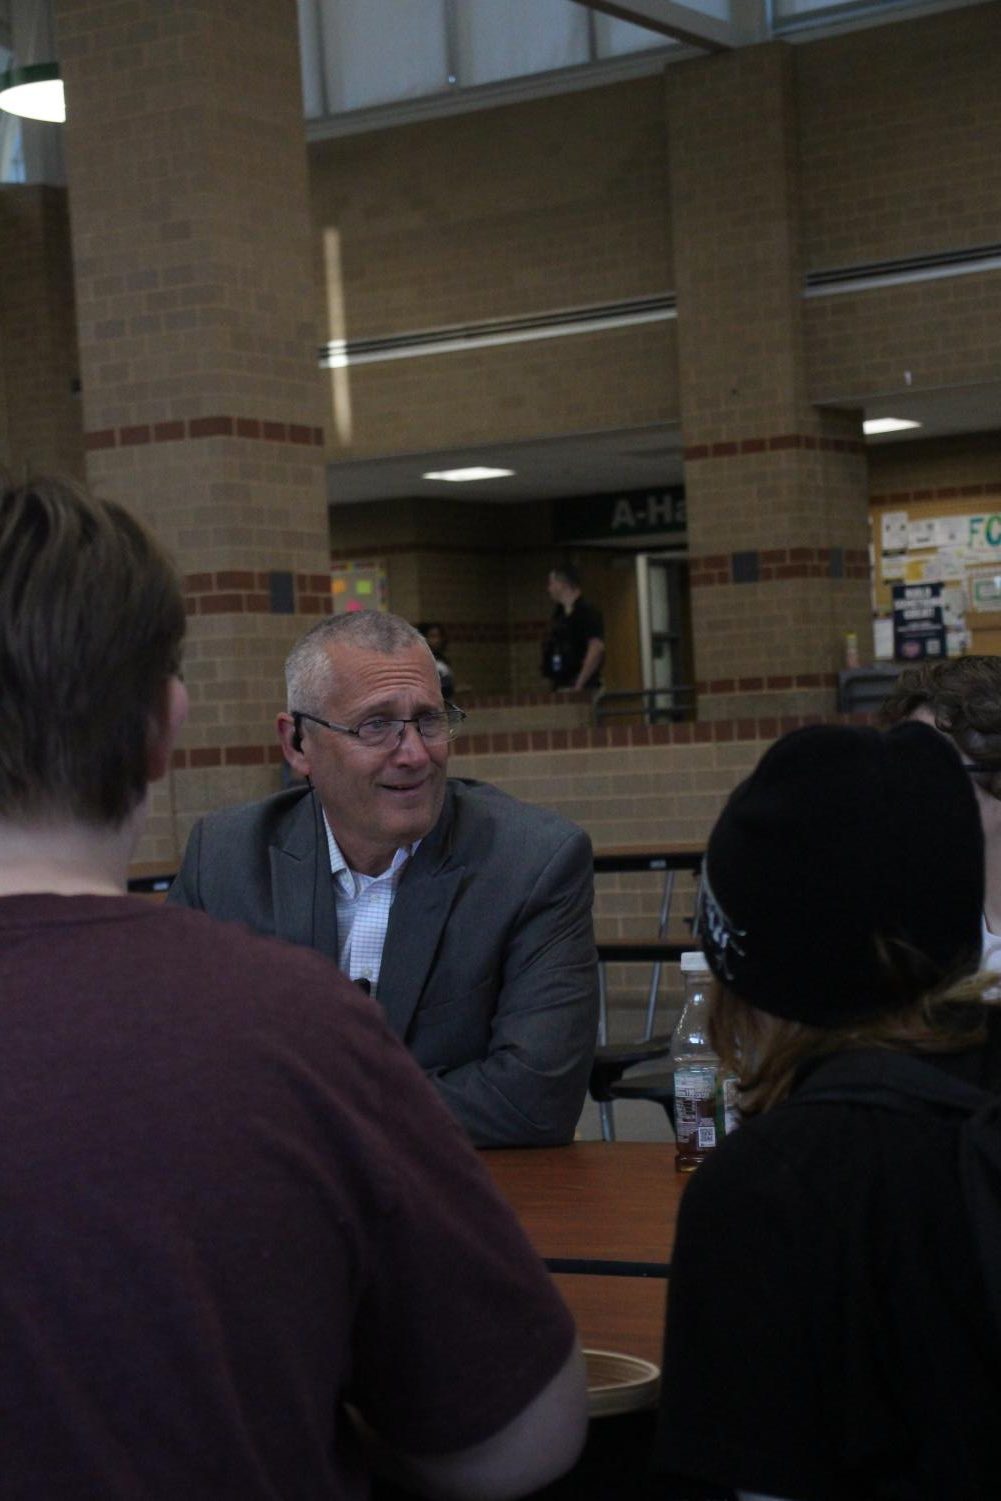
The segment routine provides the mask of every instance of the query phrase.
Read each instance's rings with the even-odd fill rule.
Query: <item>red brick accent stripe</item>
[[[322,447],[325,442],[323,428],[252,418],[217,415],[145,424],[138,424],[87,432],[84,436],[84,446],[87,451],[221,436]]]
[[[895,506],[904,505],[918,501],[956,499],[988,496],[1001,497],[1001,478],[993,482],[895,492],[870,496],[870,504],[891,504]]]
[[[837,686],[838,679],[835,673],[810,673],[800,674],[741,677],[696,681],[696,692],[701,695],[787,691],[800,688],[832,688]]]
[[[587,692],[577,692],[561,691],[557,700],[552,691],[541,691],[516,695],[481,695],[474,697],[462,696],[461,706],[466,709],[518,708],[544,705],[590,703],[593,696]]]
[[[505,537],[502,545],[494,542],[480,543],[471,541],[467,543],[415,542],[385,543],[374,537],[370,541],[335,550],[331,555],[331,563],[364,562],[391,555],[466,556],[487,556],[495,559],[501,547],[505,555],[535,555],[541,557],[540,571],[544,586],[546,571],[549,565],[546,560],[551,550],[537,545],[521,544],[516,540]]]
[[[212,573],[187,574],[183,581],[188,615],[271,613],[271,578],[268,571],[225,570]],[[294,574],[296,614],[330,614],[332,610],[329,574]]]
[[[791,730],[818,723],[873,724],[874,716],[866,714],[838,715],[778,715],[638,726],[615,725],[606,727],[461,734],[454,743],[454,755],[470,755],[648,746],[770,740]]]
[[[806,578],[830,579],[832,548],[780,548],[760,550],[757,583]],[[730,555],[714,554],[689,559],[689,575],[691,587],[700,588],[733,584]],[[843,569],[840,577],[846,579],[869,578],[869,562],[867,550],[855,548],[842,549]],[[742,588],[750,587],[741,583]]]
[[[684,462],[693,462],[710,458],[733,457],[770,452],[793,450],[862,454],[866,451],[863,439],[846,439],[816,436],[811,434],[788,433],[784,434],[758,436],[689,445],[682,450]]]
[[[874,724],[876,716],[860,713],[848,715],[778,715],[643,726],[620,725],[596,728],[556,729],[460,735],[454,743],[454,754],[461,756],[488,754],[532,753],[564,750],[725,743],[739,741],[770,741],[787,732],[813,724]],[[284,757],[278,744],[217,747],[201,747],[174,751],[173,764],[178,769],[243,765],[280,765]]]
[[[284,759],[280,745],[275,742],[264,745],[256,744],[221,746],[195,747],[188,749],[175,749],[172,758],[172,766],[177,770],[212,768],[227,766],[249,766],[280,765]]]

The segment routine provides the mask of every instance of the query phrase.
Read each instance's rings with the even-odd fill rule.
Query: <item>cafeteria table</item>
[[[634,1355],[660,1366],[668,1273],[681,1195],[688,1178],[674,1171],[674,1144],[578,1142],[561,1148],[485,1149],[479,1155],[498,1189],[512,1206],[533,1245],[547,1263],[576,1320],[582,1346]],[[656,1412],[647,1408],[592,1420],[584,1452],[570,1471],[525,1501],[651,1501],[657,1490],[649,1488],[645,1472],[656,1425]],[[378,1480],[372,1490],[372,1501],[417,1501],[412,1492]]]
[[[582,1344],[590,1348],[611,1349],[660,1363],[669,1265],[681,1195],[688,1178],[675,1172],[673,1143],[578,1142],[562,1148],[486,1150],[481,1156],[497,1187],[512,1206],[533,1245],[547,1263],[577,1321]]]

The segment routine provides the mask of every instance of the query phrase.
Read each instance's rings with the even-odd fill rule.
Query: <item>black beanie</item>
[[[920,722],[906,722],[885,733],[862,727],[816,726],[792,732],[769,748],[750,777],[733,791],[710,836],[703,872],[698,934],[713,973],[743,999],[773,1015],[821,1027],[835,1027],[878,1014],[891,1006],[874,939],[900,939],[926,957],[938,978],[978,967],[984,878],[983,836],[975,796],[956,750],[945,736]]]

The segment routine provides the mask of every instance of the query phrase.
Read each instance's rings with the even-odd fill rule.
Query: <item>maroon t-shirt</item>
[[[573,1321],[463,1134],[370,1004],[323,957],[184,910],[127,898],[25,896],[0,899],[0,1491],[6,1501],[108,1501],[348,1497],[366,1493],[360,1457],[342,1406],[347,1399],[392,1443],[411,1452],[442,1453],[475,1444],[503,1426],[550,1380],[570,1352]]]

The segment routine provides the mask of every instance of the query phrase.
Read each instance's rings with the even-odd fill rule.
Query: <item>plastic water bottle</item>
[[[701,951],[689,951],[682,954],[681,969],[685,986],[684,1006],[673,1034],[670,1055],[674,1073],[676,1151],[674,1168],[681,1173],[694,1170],[716,1146],[720,1128],[717,1119],[717,1097],[720,1078],[720,1059],[711,1046],[708,1035],[709,999],[708,986],[712,975]]]

